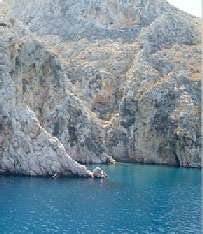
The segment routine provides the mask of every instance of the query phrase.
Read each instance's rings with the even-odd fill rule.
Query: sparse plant
[[[9,20],[12,26],[14,26],[15,22],[15,19],[14,18],[10,18]]]
[[[168,13],[168,18],[172,20],[174,16],[175,15],[171,12]]]

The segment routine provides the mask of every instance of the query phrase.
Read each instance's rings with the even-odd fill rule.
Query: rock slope
[[[107,148],[111,150],[108,152],[124,161],[130,161],[191,167],[200,167],[201,158],[200,154],[201,150],[201,136],[200,131],[201,107],[201,63],[200,34],[194,23],[193,24],[177,14],[172,15],[164,14],[149,26],[141,31],[139,43],[140,51],[135,58],[135,68],[130,78],[127,82],[123,98],[121,103],[119,116],[111,124],[107,129]]]
[[[58,135],[51,132],[47,132],[43,126],[42,122],[46,122],[48,113],[55,110],[57,105],[66,100],[66,96],[63,73],[58,72],[60,64],[55,56],[46,51],[41,44],[31,37],[31,32],[22,25],[18,24],[13,28],[8,19],[2,14],[0,17],[3,26],[0,27],[0,173],[6,173],[27,175],[34,176],[38,175],[45,176],[57,175],[68,176],[93,177],[102,178],[106,177],[105,173],[101,170],[96,169],[92,172],[72,159],[69,155],[61,142],[53,135]],[[41,117],[43,112],[46,117]],[[26,34],[21,38],[23,32]],[[105,161],[105,154],[103,158]]]
[[[39,127],[52,138],[56,140],[72,158],[83,163],[108,163],[113,162],[112,157],[119,161],[160,164],[188,167],[201,167],[200,121],[201,117],[201,70],[200,25],[197,18],[180,11],[169,4],[164,0],[144,0],[140,1],[130,0],[126,1],[104,0],[52,1],[4,0],[1,8],[0,37],[7,38],[6,42],[7,46],[4,62],[9,64],[7,76],[11,76],[14,87],[10,94],[15,96],[11,99],[14,106],[25,105],[28,112],[34,114]],[[3,145],[6,139],[1,133]],[[5,64],[3,63],[0,69],[4,69]]]

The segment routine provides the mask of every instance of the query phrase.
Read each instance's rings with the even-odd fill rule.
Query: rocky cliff
[[[113,163],[112,157],[119,161],[161,164],[190,167],[200,167],[201,156],[200,132],[201,100],[201,70],[200,27],[198,19],[178,10],[163,0],[122,1],[106,0],[51,1],[5,0],[1,3],[0,14],[0,37],[1,41],[0,86],[1,95],[0,104],[1,109],[0,118],[1,172],[7,171],[25,174],[52,174],[56,172],[63,174],[92,174],[73,160],[74,159],[82,163]]]
[[[59,121],[63,121],[58,115],[54,119],[54,114],[59,109],[64,107],[63,112],[65,117],[67,109],[70,113],[69,118],[78,118],[74,115],[82,116],[80,119],[80,128],[83,129],[83,134],[94,136],[95,133],[90,129],[85,130],[88,124],[94,126],[94,123],[91,124],[91,117],[87,117],[88,115],[87,111],[81,108],[80,101],[72,97],[72,93],[67,89],[63,69],[59,59],[52,53],[46,50],[43,44],[35,38],[31,31],[19,22],[13,22],[3,10],[7,12],[8,8],[5,6],[1,8],[0,25],[0,87],[0,154],[0,173],[8,173],[28,175],[60,175],[71,176],[94,177],[105,177],[105,174],[97,168],[95,171],[91,172],[71,158],[61,142],[55,137],[60,133]],[[104,153],[99,154],[96,149],[92,155],[95,162],[102,162],[99,160],[107,160],[110,158]],[[69,140],[66,145],[71,145],[74,135],[70,130],[72,125],[68,122],[69,136]],[[92,143],[97,142],[98,147],[100,143],[99,133]],[[87,156],[91,161],[91,150]],[[48,128],[51,125],[53,129]],[[95,126],[94,131],[98,128]]]

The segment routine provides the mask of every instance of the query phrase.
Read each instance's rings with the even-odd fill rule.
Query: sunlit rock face
[[[114,121],[108,131],[108,139],[107,147],[113,155],[118,155],[119,159],[126,161],[132,161],[148,163],[176,165],[192,167],[200,167],[201,158],[200,155],[201,146],[200,139],[200,116],[201,90],[200,86],[201,54],[199,45],[200,41],[200,36],[198,27],[177,14],[172,15],[166,14],[141,31],[139,45],[141,50],[136,57],[136,66],[132,78],[128,81],[123,99],[121,105],[118,120]],[[184,21],[184,28],[182,26]],[[117,139],[113,141],[110,139]]]
[[[152,1],[148,0],[140,1],[129,0],[125,1],[121,0],[80,0],[76,1],[72,0],[68,1],[64,0],[50,1],[52,0],[40,1],[23,1],[7,0],[12,7],[12,15],[21,19],[35,31],[40,35],[45,35],[49,34],[61,36],[62,38],[75,41],[84,38],[91,40],[109,38],[115,39],[116,38],[121,38],[125,41],[133,41],[135,34],[139,32],[141,28],[149,25],[159,16],[171,8],[165,1],[161,0]]]
[[[135,42],[142,28],[150,24],[158,17],[164,13],[173,9],[164,1],[95,1],[90,0],[68,1],[49,1],[8,1],[10,5],[10,14],[13,18],[17,18],[24,21],[28,27],[37,33],[38,35],[43,36],[43,41],[50,45],[54,51],[62,57],[66,73],[71,83],[77,87],[76,93],[79,97],[92,112],[96,112],[99,118],[103,120],[108,120],[119,110],[119,102],[122,95],[122,91],[121,87],[125,86],[126,74],[132,65],[134,56],[137,52]]]
[[[26,105],[35,116],[41,127],[52,137],[56,137],[70,156],[80,162],[85,163],[113,163],[112,157],[119,161],[161,164],[190,167],[200,167],[200,115],[201,91],[200,87],[201,67],[200,26],[197,19],[178,10],[163,0],[126,1],[106,0],[51,1],[5,0],[1,7],[0,22],[0,37],[5,39],[3,61],[0,65],[0,70],[4,71],[6,64],[7,72],[13,85],[10,91],[9,102],[16,107],[20,104]],[[0,142],[4,142],[3,133]],[[2,114],[2,121],[6,121]]]
[[[6,40],[0,39],[1,61],[1,67],[0,76],[1,80],[0,93],[0,134],[0,173],[7,173],[27,175],[33,176],[40,175],[44,176],[47,175],[52,175],[55,173],[62,175],[70,176],[74,175],[86,177],[91,177],[94,175],[84,166],[82,166],[73,160],[66,152],[63,146],[57,138],[53,138],[45,129],[41,127],[35,114],[22,100],[21,104],[16,103],[20,101],[16,98],[20,97],[18,93],[19,89],[15,87],[15,83],[12,79],[8,71],[10,66],[8,53],[9,49],[8,44]],[[22,92],[21,97],[22,99]]]
[[[65,76],[63,66],[57,56],[45,50],[44,49],[42,44],[34,40],[26,39],[26,40],[18,43],[12,42],[9,48],[10,56],[12,56],[10,70],[11,76],[15,82],[16,92],[16,103],[24,103],[32,109],[36,114],[42,126],[54,136],[59,138],[67,151],[73,156],[71,157],[81,162],[98,163],[106,163],[111,159],[108,155],[104,153],[104,149],[102,137],[105,138],[102,134],[101,127],[84,107],[79,99],[74,96],[71,85],[65,82]]]
[[[54,175],[63,176],[100,177],[105,173],[101,170],[96,174],[90,171],[70,157],[64,146],[59,139],[55,137],[55,128],[49,132],[44,128],[48,115],[55,110],[57,105],[68,99],[71,103],[71,99],[67,98],[63,72],[59,61],[56,56],[46,50],[42,44],[35,39],[34,35],[30,37],[30,31],[21,39],[22,32],[26,32],[26,28],[22,25],[16,25],[14,29],[4,15],[1,20],[5,22],[1,29],[0,48],[0,143],[0,173],[19,174],[33,176],[50,176]],[[98,154],[93,159],[99,163],[105,163],[111,159],[107,154],[103,155]],[[56,118],[52,121],[60,121]],[[90,150],[86,153],[90,156]],[[51,123],[55,127],[55,122]]]

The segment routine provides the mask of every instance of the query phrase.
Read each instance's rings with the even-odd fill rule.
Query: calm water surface
[[[0,233],[111,233],[192,233],[196,234],[201,233],[201,171],[197,169],[186,169],[126,164],[119,164],[115,166],[103,165],[102,167],[108,175],[108,179],[103,180],[81,179],[72,179],[64,178],[60,179],[16,177],[10,176],[0,176]],[[94,166],[87,166],[92,169]]]

